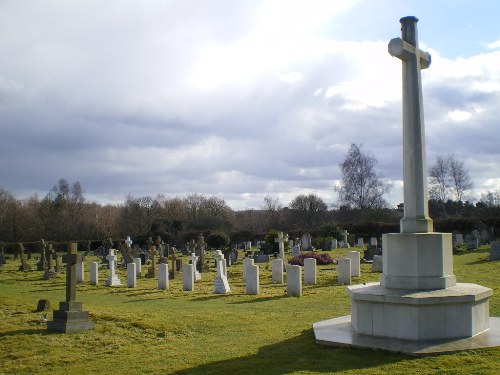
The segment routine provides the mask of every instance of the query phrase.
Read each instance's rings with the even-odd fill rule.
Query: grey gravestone
[[[177,256],[175,251],[172,251],[170,257],[171,265],[169,273],[169,279],[174,279],[178,276],[178,272],[176,260],[177,260]]]
[[[254,256],[253,258],[255,263],[265,263],[269,262],[269,255],[265,254],[254,254]]]
[[[492,260],[500,260],[500,241],[492,241],[489,255],[489,259]]]
[[[156,246],[152,245],[150,245],[149,256],[151,261],[150,265],[150,269],[149,267],[148,272],[146,275],[146,278],[156,278],[156,265],[155,256],[157,252],[156,250]]]
[[[31,266],[28,264],[27,263],[26,257],[24,251],[24,247],[22,243],[18,243],[17,247],[19,255],[20,255],[21,259],[21,264],[19,268],[20,271],[29,271],[31,270]]]
[[[66,297],[65,302],[60,302],[58,310],[53,310],[53,320],[48,322],[47,323],[47,330],[68,333],[80,332],[81,331],[90,330],[94,328],[94,322],[90,321],[88,317],[88,312],[82,310],[82,303],[76,301],[76,264],[82,261],[82,257],[77,254],[77,243],[71,243],[67,253],[63,258],[63,261],[67,264],[66,269]]]
[[[40,252],[40,259],[38,263],[37,264],[37,269],[38,271],[42,271],[46,269],[47,268],[46,249],[46,244],[44,240],[42,239],[41,239],[39,244]]]
[[[43,279],[47,280],[51,279],[55,279],[57,275],[56,271],[54,270],[53,263],[53,245],[48,243],[48,247],[45,248],[46,253],[45,257],[47,260],[46,267],[44,271]]]
[[[383,257],[380,255],[375,255],[373,259],[372,267],[371,272],[374,273],[379,273],[383,272]]]
[[[382,253],[381,248],[375,247],[377,246],[368,245],[366,251],[365,249],[363,257],[365,261],[373,261],[375,255],[381,255]]]
[[[6,265],[6,257],[4,251],[4,246],[2,243],[0,246],[0,266],[4,265],[5,263]]]

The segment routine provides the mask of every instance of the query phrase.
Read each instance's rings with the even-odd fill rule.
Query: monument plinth
[[[452,238],[451,233],[435,233],[428,212],[428,200],[424,121],[420,70],[430,67],[431,59],[429,53],[419,50],[416,24],[419,20],[414,17],[405,17],[400,20],[402,27],[402,37],[391,40],[388,47],[390,54],[402,60],[403,106],[403,156],[404,216],[401,221],[400,233],[383,234],[383,271],[379,282],[348,287],[348,294],[351,299],[351,315],[313,324],[317,342],[326,344],[378,348],[407,352],[415,354],[470,349],[472,345],[447,345],[458,338],[472,338],[481,334],[487,335],[490,327],[489,308],[489,297],[493,294],[491,289],[473,284],[457,284],[453,269]],[[482,340],[487,343],[479,347],[499,345],[500,341]],[[500,329],[500,319],[495,318],[495,330]],[[438,346],[435,340],[442,340]]]

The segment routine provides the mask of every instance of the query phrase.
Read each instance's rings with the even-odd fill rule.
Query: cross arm
[[[421,69],[425,69],[429,67],[431,63],[431,56],[429,53],[419,50],[414,46],[400,38],[393,38],[389,43],[388,47],[388,51],[393,57],[397,57],[404,61],[406,61],[410,59],[418,53],[420,61],[420,65]]]

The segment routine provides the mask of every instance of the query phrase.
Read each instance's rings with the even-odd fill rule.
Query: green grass
[[[318,321],[349,314],[349,303],[345,286],[336,286],[336,265],[320,266],[318,270],[318,285],[304,286],[302,298],[288,297],[284,294],[285,286],[272,284],[270,266],[260,263],[261,294],[257,296],[245,295],[240,263],[227,269],[231,292],[227,295],[214,295],[212,291],[215,274],[214,269],[195,284],[195,292],[183,292],[181,279],[171,280],[169,291],[156,290],[156,280],[140,278],[136,289],[129,289],[124,286],[111,288],[104,286],[107,269],[100,270],[100,286],[88,285],[88,270],[85,283],[78,285],[77,299],[82,302],[96,324],[95,330],[74,334],[47,333],[45,324],[38,322],[43,314],[35,311],[38,299],[48,299],[54,309],[65,297],[65,274],[54,280],[42,280],[42,271],[17,272],[17,262],[11,261],[0,270],[0,373],[73,374],[102,373],[125,374],[324,374],[332,373],[359,374],[499,374],[500,347],[421,358],[381,351],[329,347],[315,344],[311,325]],[[490,316],[500,316],[500,262],[489,262],[486,247],[475,252],[454,256],[455,273],[459,282],[472,282],[492,288],[495,292],[490,301]],[[370,273],[370,265],[362,265],[362,277],[353,279],[354,283],[376,281],[380,275]],[[346,251],[336,250],[330,254],[336,258]],[[118,270],[119,276],[125,284],[125,270]],[[96,257],[87,257],[86,266]]]

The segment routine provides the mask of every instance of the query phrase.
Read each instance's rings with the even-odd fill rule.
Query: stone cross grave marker
[[[24,251],[24,247],[22,243],[18,243],[17,248],[18,246],[18,251],[20,255],[21,259],[21,264],[19,268],[20,271],[29,271],[31,270],[31,266],[27,263],[26,256]]]
[[[77,263],[82,262],[82,256],[77,254],[77,243],[71,243],[65,256],[63,256],[63,260],[66,264],[66,297],[65,302],[60,302],[59,310],[53,310],[53,321],[47,322],[47,329],[50,331],[55,331],[67,333],[71,333],[93,329],[94,327],[94,322],[88,320],[88,312],[82,310],[82,303],[76,301],[76,271]]]
[[[278,238],[275,238],[275,243],[276,241],[279,245],[279,258],[283,260],[283,264],[285,264],[285,258],[284,243],[288,241],[288,235],[283,236],[283,232],[279,231],[281,232],[278,232]]]
[[[132,243],[133,243],[130,237],[131,236],[127,236],[127,239],[124,241],[128,248],[131,248]]]
[[[196,268],[197,266],[198,256],[196,256],[195,252],[192,252],[190,257],[191,263],[193,266],[193,275],[194,281],[198,281],[201,280],[201,275],[197,268]]]
[[[45,239],[41,239],[39,243],[40,255],[40,259],[38,263],[37,264],[37,269],[38,271],[42,271],[46,269],[47,265],[46,252],[46,244],[44,240]]]
[[[177,258],[176,253],[175,251],[172,251],[170,256],[171,264],[171,269],[169,273],[169,277],[170,279],[174,279],[177,277],[178,273],[176,263]]]
[[[106,285],[108,286],[112,286],[121,285],[121,281],[118,277],[115,272],[115,262],[117,258],[117,257],[114,252],[115,250],[111,248],[110,250],[109,248],[109,254],[106,258],[108,261],[109,272],[110,272],[108,277],[106,280]]]
[[[152,245],[149,248],[149,257],[151,262],[150,266],[151,265],[146,276],[148,278],[155,278],[156,276],[156,264],[155,257],[157,253],[156,248],[156,246]]]

